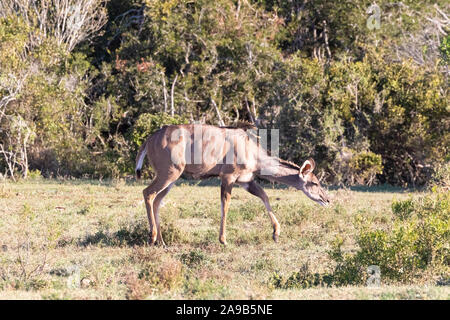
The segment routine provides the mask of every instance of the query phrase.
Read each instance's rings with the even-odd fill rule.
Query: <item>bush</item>
[[[372,185],[374,181],[377,174],[381,174],[383,169],[382,160],[381,156],[369,151],[365,151],[358,154],[352,158],[349,165],[351,169],[354,173],[354,178],[358,184],[363,184]]]
[[[434,275],[441,273],[448,275],[450,262],[449,240],[450,236],[450,193],[434,193],[414,200],[410,199],[403,201],[393,201],[392,210],[395,216],[392,230],[371,230],[369,224],[361,225],[357,241],[359,248],[355,253],[344,253],[341,248],[343,242],[338,239],[333,245],[330,256],[337,264],[334,273],[334,280],[337,285],[362,284],[367,278],[366,268],[372,264],[380,267],[382,280],[393,282],[417,282],[420,278],[429,279]]]
[[[450,189],[450,163],[448,160],[446,163],[439,165],[435,169],[435,171],[429,184],[432,188],[433,189],[437,190],[437,189],[441,188],[445,191],[449,191]]]
[[[414,211],[414,203],[413,199],[407,199],[409,200],[399,201],[394,200],[391,205],[391,207],[393,214],[402,220],[409,218]]]
[[[28,173],[28,174],[27,178],[31,180],[41,180],[42,178],[41,171],[36,169],[37,170],[30,170]]]
[[[383,172],[382,156],[369,151],[359,151],[348,148],[344,148],[337,156],[332,166],[335,170],[334,182],[343,183],[347,185],[372,185],[377,181],[376,177]]]

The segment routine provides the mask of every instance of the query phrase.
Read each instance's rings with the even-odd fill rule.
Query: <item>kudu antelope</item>
[[[315,165],[314,159],[308,159],[300,166],[278,158],[270,156],[246,130],[240,128],[220,127],[205,125],[188,124],[190,125],[172,125],[163,127],[150,136],[141,146],[136,159],[136,175],[139,180],[145,156],[146,155],[157,176],[143,192],[151,232],[150,241],[153,244],[159,243],[164,245],[160,225],[159,208],[162,200],[167,194],[177,179],[184,174],[199,180],[214,176],[221,178],[221,219],[219,240],[222,244],[226,244],[226,220],[233,186],[235,183],[242,186],[245,190],[261,199],[266,208],[273,227],[273,239],[277,242],[280,232],[280,225],[272,211],[268,197],[264,191],[254,180],[256,176],[291,186],[302,191],[311,199],[321,205],[327,205],[330,201],[313,172]]]

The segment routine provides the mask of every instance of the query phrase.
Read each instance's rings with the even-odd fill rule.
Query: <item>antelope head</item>
[[[299,173],[300,179],[304,181],[300,188],[305,194],[305,195],[322,206],[327,206],[330,204],[330,200],[324,189],[322,187],[318,179],[314,174],[313,171],[315,167],[315,161],[311,158],[304,162],[300,169]]]

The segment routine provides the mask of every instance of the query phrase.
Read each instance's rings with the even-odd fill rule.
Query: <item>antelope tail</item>
[[[137,179],[140,179],[141,177],[141,169],[143,165],[144,159],[146,155],[147,151],[147,141],[145,141],[141,146],[138,152],[136,159],[136,166],[135,170]]]

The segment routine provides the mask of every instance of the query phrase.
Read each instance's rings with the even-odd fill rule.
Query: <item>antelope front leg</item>
[[[227,244],[226,239],[226,218],[228,210],[231,197],[231,192],[233,184],[234,183],[224,180],[222,180],[221,191],[221,219],[220,230],[219,239],[220,243],[224,244],[225,245]]]
[[[256,182],[252,181],[250,182],[242,185],[246,191],[256,196],[262,200],[266,208],[273,227],[273,239],[276,243],[277,242],[280,234],[280,225],[272,211],[267,194],[265,192]]]

